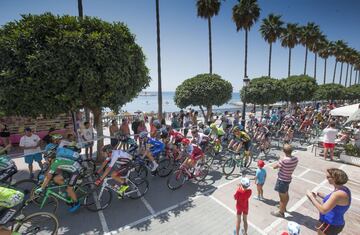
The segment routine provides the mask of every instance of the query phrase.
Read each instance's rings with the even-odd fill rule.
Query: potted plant
[[[349,143],[345,145],[344,150],[345,148],[345,153],[340,154],[340,158],[343,162],[355,165],[360,166],[360,149],[356,146],[350,143]]]

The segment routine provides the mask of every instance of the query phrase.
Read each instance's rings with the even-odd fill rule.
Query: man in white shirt
[[[84,147],[85,145],[85,151],[86,157],[87,159],[92,158],[92,156],[93,148],[92,150],[94,137],[93,129],[94,128],[90,127],[90,123],[87,121],[85,122],[84,123],[84,130],[83,128],[81,132],[82,141],[85,141]],[[90,154],[89,152],[90,150]]]
[[[25,161],[28,165],[30,176],[30,178],[34,178],[33,170],[33,166],[32,164],[34,160],[38,163],[40,168],[44,167],[43,166],[41,160],[42,160],[42,156],[40,152],[41,151],[40,147],[40,143],[41,139],[38,135],[32,133],[32,131],[30,127],[26,127],[28,128],[25,128],[25,135],[21,137],[19,145],[24,151],[24,155]]]
[[[323,144],[324,150],[324,155],[325,161],[327,158],[327,153],[329,149],[330,151],[330,159],[333,160],[335,144],[336,137],[338,133],[338,131],[339,130],[335,129],[335,122],[331,122],[328,127],[323,130],[324,138]]]

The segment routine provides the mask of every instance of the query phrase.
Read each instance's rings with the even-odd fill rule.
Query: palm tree
[[[299,30],[298,24],[288,23],[286,27],[282,32],[282,35],[280,36],[281,40],[281,44],[284,48],[285,47],[289,48],[289,52],[288,69],[288,77],[290,77],[291,65],[291,49],[293,48],[298,44]]]
[[[322,33],[318,27],[313,33],[315,39],[312,45],[309,46],[309,49],[313,52],[315,57],[314,58],[314,76],[315,80],[316,80],[317,73],[316,75],[317,68],[317,57],[318,53],[322,46],[323,46],[322,41],[326,40],[325,36]]]
[[[157,37],[157,55],[158,73],[158,117],[159,119],[162,118],[162,89],[161,70],[161,66],[160,39],[160,25],[159,6],[159,0],[156,0],[156,19]]]
[[[212,44],[211,25],[211,19],[214,15],[218,15],[220,9],[221,1],[222,0],[197,0],[197,13],[198,17],[204,18],[208,20],[209,43],[209,60],[210,74],[212,74]]]
[[[83,9],[82,0],[78,0],[78,13],[80,18],[83,18]]]
[[[346,60],[346,58],[348,48],[346,44],[342,49],[342,50],[339,55],[339,60],[341,63],[340,73],[339,84],[342,84],[342,79],[343,65]]]
[[[331,41],[330,43],[326,38],[321,42],[323,44],[320,49],[318,54],[319,54],[320,57],[324,59],[324,73],[323,84],[327,83],[326,82],[327,64],[327,60],[328,58],[331,54],[332,49],[333,45]]]
[[[245,30],[245,54],[244,73],[244,77],[247,78],[247,59],[248,37],[248,32],[254,23],[258,20],[260,13],[260,9],[256,0],[238,0],[238,4],[236,4],[233,8],[233,13],[232,18],[236,25],[237,31],[241,30],[241,29]]]
[[[299,43],[300,42],[306,48],[305,55],[304,74],[305,75],[306,75],[307,65],[307,59],[308,51],[309,47],[313,45],[317,39],[317,33],[320,32],[319,26],[317,25],[313,22],[309,22],[306,26],[300,27]]]
[[[281,21],[281,15],[268,14],[270,15],[268,17],[263,19],[262,21],[262,25],[260,26],[260,30],[261,34],[265,41],[269,43],[269,61],[268,76],[271,77],[271,64],[272,48],[272,44],[276,42],[276,40],[280,37],[283,23],[283,21]]]
[[[335,79],[337,64],[338,63],[340,58],[341,58],[341,53],[343,49],[346,45],[344,41],[340,40],[338,40],[333,43],[333,46],[332,53],[335,57],[335,62],[333,78],[333,83],[335,83]]]
[[[346,52],[345,61],[347,65],[346,70],[345,83],[345,87],[347,87],[348,81],[349,68],[351,61],[352,58],[351,57],[355,50],[352,48],[348,48],[348,50]]]
[[[354,65],[356,62],[358,52],[354,49],[353,49],[349,59],[351,67],[350,70],[349,87],[350,86],[352,85],[352,74],[354,66]]]

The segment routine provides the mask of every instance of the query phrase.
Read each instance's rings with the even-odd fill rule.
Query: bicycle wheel
[[[234,171],[235,170],[236,162],[233,158],[233,156],[230,157],[230,158],[225,161],[222,167],[223,173],[227,176],[231,175]]]
[[[199,172],[195,172],[197,171],[195,169],[194,175],[194,179],[197,181],[203,181],[206,177],[208,174],[210,170],[210,166],[205,163],[201,163],[200,167]]]
[[[94,174],[96,170],[96,165],[94,161],[95,160],[89,159],[84,161],[83,160],[82,164],[84,167],[82,172],[81,173],[82,177],[85,178],[89,177],[93,175],[94,175]]]
[[[251,155],[246,157],[245,155],[245,151],[242,155],[242,160],[240,161],[242,161],[241,165],[242,169],[243,167],[245,168],[249,168],[252,162],[252,158],[253,158],[251,154],[249,154]]]
[[[111,203],[112,199],[112,193],[110,188],[106,187],[98,187],[92,183],[89,183],[84,185],[81,187],[87,188],[90,193],[85,196],[83,203],[86,208],[90,211],[95,212],[106,209]]]
[[[49,196],[46,201],[43,207],[41,209],[40,206],[44,198],[44,196],[42,195],[36,195],[35,197],[33,196],[25,202],[25,206],[22,208],[21,213],[25,215],[29,215],[35,212],[40,212],[38,211],[45,212],[55,214],[56,214],[59,203],[58,199],[53,196]]]
[[[34,234],[38,235],[45,234],[53,234],[53,235],[57,234],[58,230],[59,224],[58,220],[55,215],[50,213],[44,212],[37,212],[26,217],[17,224],[14,230],[16,232],[29,235]]]
[[[169,175],[172,171],[174,167],[173,162],[171,159],[165,158],[167,159],[164,159],[160,160],[159,165],[157,169],[157,174],[161,177],[165,177]]]
[[[21,191],[24,193],[24,200],[28,200],[29,199],[31,195],[31,191],[37,186],[37,182],[35,180],[31,179],[25,179],[15,182],[12,186]]]
[[[180,169],[175,171],[174,171],[167,180],[167,184],[168,188],[172,190],[176,190],[183,186],[184,182],[185,184],[186,177],[182,170]]]
[[[131,170],[129,177],[129,178],[134,179],[139,178],[146,179],[148,174],[148,172],[147,168],[143,165],[139,165],[141,164],[137,165],[132,169]]]
[[[209,150],[205,152],[205,160],[206,164],[211,165],[212,165],[213,162],[215,157],[215,153],[213,149],[212,148],[210,149]]]
[[[147,192],[149,188],[149,184],[147,180],[145,179],[138,178],[129,181],[129,186],[128,193],[126,193],[127,197],[131,198],[132,199],[137,199],[145,195]]]

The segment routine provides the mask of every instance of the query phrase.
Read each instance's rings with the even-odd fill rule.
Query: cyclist
[[[158,164],[155,159],[155,158],[159,156],[161,152],[165,149],[165,144],[160,141],[153,138],[148,137],[148,133],[146,132],[141,132],[139,135],[139,139],[142,144],[141,143],[142,148],[141,155],[142,153],[144,157],[145,155],[153,164],[153,166],[151,170],[154,173],[156,170],[158,166]]]
[[[268,148],[270,144],[269,136],[270,138],[270,132],[266,125],[266,121],[264,119],[263,122],[257,124],[257,128],[254,136],[254,140],[260,142],[260,143],[265,145],[263,146],[266,148]]]
[[[14,189],[3,187],[0,186],[0,208],[4,208],[9,209],[14,207],[23,202],[24,198],[24,194],[21,192]],[[17,232],[13,232],[8,229],[4,227],[0,226],[0,234],[3,235],[19,235],[21,234]],[[7,213],[3,213],[3,217],[0,219],[3,220],[7,215]],[[0,221],[5,223],[8,221]],[[12,214],[14,213],[12,212],[8,212]]]
[[[74,212],[80,208],[80,202],[78,202],[77,197],[74,191],[73,187],[76,183],[78,177],[80,173],[81,167],[78,161],[81,159],[79,153],[66,148],[58,148],[56,154],[55,160],[51,163],[50,168],[47,175],[46,175],[45,179],[40,188],[36,190],[37,195],[38,194],[44,191],[44,190],[52,179],[54,178],[54,182],[59,185],[63,185],[65,183],[62,174],[56,174],[59,170],[64,171],[70,173],[69,181],[66,190],[67,194],[71,198],[73,202],[69,210],[70,212]]]
[[[199,133],[198,129],[197,128],[193,128],[191,131],[192,136],[193,138],[191,142],[200,146],[203,152],[204,151],[205,151],[206,146],[209,141],[209,137],[203,133]]]
[[[301,124],[299,128],[300,133],[301,132],[304,132],[309,131],[312,125],[312,120],[308,117],[307,116]]]
[[[244,147],[246,156],[250,156],[250,150],[249,152],[251,142],[251,138],[245,131],[241,131],[241,129],[237,126],[236,125],[233,129],[234,138],[231,140],[229,144],[228,149],[230,149],[234,148],[236,152],[240,152],[240,151],[243,145]]]
[[[121,150],[113,150],[112,145],[106,145],[102,148],[102,152],[106,158],[97,172],[100,175],[106,167],[106,169],[99,179],[96,180],[95,184],[100,185],[113,168],[116,162],[118,166],[116,170],[112,172],[111,177],[122,186],[116,188],[119,196],[123,196],[124,192],[130,187],[126,183],[126,177],[130,168],[132,157],[129,153]]]
[[[212,123],[211,125],[210,123],[210,130],[211,128],[210,137],[213,138],[215,141],[215,145],[214,147],[216,152],[221,152],[222,148],[221,143],[222,139],[225,134],[224,130],[220,127],[217,127],[216,123]]]
[[[186,155],[187,153],[187,157],[185,160],[182,164],[182,166],[187,167],[185,168],[189,170],[195,167],[195,173],[194,171],[195,176],[199,174],[199,169],[196,167],[195,166],[198,161],[199,160],[204,158],[204,154],[199,146],[192,144],[191,143],[189,139],[184,138],[181,143],[183,144]]]

